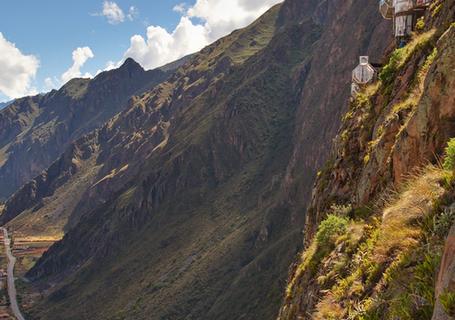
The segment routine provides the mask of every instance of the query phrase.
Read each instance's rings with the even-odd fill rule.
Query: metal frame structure
[[[351,94],[354,98],[361,89],[361,88],[374,81],[376,78],[377,73],[375,68],[369,63],[369,56],[359,56],[359,64],[352,72]]]
[[[379,6],[379,10],[384,19],[390,20],[393,19],[394,15],[394,13],[393,0],[380,0]]]
[[[433,0],[379,0],[379,10],[384,19],[393,19],[393,24],[394,34],[398,41],[402,41],[409,37],[414,30],[417,19],[423,15],[426,9]]]

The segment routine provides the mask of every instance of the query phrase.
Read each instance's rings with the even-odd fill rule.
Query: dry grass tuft
[[[443,177],[441,170],[433,168],[424,175],[407,182],[406,190],[400,196],[394,204],[384,210],[380,236],[377,249],[375,253],[377,260],[382,260],[389,256],[392,252],[397,251],[405,250],[417,245],[423,233],[420,222],[432,211],[435,199],[439,198],[444,193],[444,189],[441,187],[440,182]]]

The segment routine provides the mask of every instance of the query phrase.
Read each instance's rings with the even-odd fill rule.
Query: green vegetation
[[[431,52],[426,62],[415,75],[415,78],[412,82],[408,94],[401,103],[394,107],[394,114],[402,110],[411,109],[416,106],[422,92],[423,86],[423,81],[428,71],[431,64],[436,56],[437,52],[434,48],[434,38],[436,34],[436,29],[431,30],[416,36],[403,48],[395,49],[390,56],[389,61],[381,70],[379,74],[379,78],[381,81],[381,88],[384,96],[386,97],[385,101],[386,106],[390,102],[390,98],[394,87],[395,80],[403,68],[410,60],[414,56]]]
[[[275,6],[252,24],[245,28],[235,31],[230,35],[219,40],[213,44],[210,50],[203,50],[195,56],[197,62],[194,66],[194,70],[198,72],[203,72],[212,71],[220,63],[225,62],[226,57],[235,64],[239,65],[243,63],[248,59],[266,47],[274,35],[276,26],[275,22],[280,6]],[[201,76],[199,81],[203,79]]]
[[[437,4],[433,7],[431,9],[431,16],[434,17],[441,11],[443,5],[444,4],[440,3],[438,4]]]
[[[316,236],[316,240],[320,248],[324,248],[329,247],[333,244],[336,237],[344,233],[346,230],[348,222],[345,218],[335,215],[331,214],[321,223],[318,229]]]
[[[395,79],[395,75],[397,71],[401,64],[404,64],[404,57],[403,57],[405,52],[404,48],[400,48],[402,49],[396,49],[392,54],[387,65],[383,67],[379,75],[379,79],[384,83],[390,83]]]
[[[415,53],[419,51],[427,48],[432,43],[436,30],[431,30],[421,34],[413,38],[411,42],[406,45],[405,47],[397,49],[390,55],[389,62],[382,69],[379,75],[379,78],[383,84],[386,89],[385,92],[390,91],[390,86],[394,81],[398,73],[401,69],[409,60]]]
[[[455,138],[451,138],[453,139],[450,139],[445,150],[445,156],[443,164],[444,169],[449,171],[453,171],[455,168]]]
[[[450,208],[444,208],[444,210],[438,215],[434,217],[433,224],[433,231],[435,235],[441,238],[444,238],[448,233],[450,229],[455,221],[455,210],[449,207]]]
[[[423,31],[425,27],[425,21],[424,17],[422,17],[418,19],[416,25],[416,30],[419,31]]]
[[[404,93],[399,101],[392,106],[387,115],[385,120],[377,129],[374,139],[368,142],[368,147],[363,158],[364,166],[370,162],[372,153],[377,147],[378,143],[383,139],[383,136],[386,132],[385,127],[401,118],[401,126],[400,131],[404,129],[408,120],[412,113],[416,108],[421,98],[423,92],[425,79],[438,53],[436,47],[432,48],[433,44],[432,38],[435,31],[433,30],[415,38],[406,48],[396,49],[392,54],[388,65],[383,68],[380,75],[381,83],[377,85],[376,90],[362,93],[358,96],[354,102],[356,104],[362,104],[366,101],[371,100],[380,88],[388,103],[390,99],[391,91],[394,86],[394,82],[399,71],[411,57],[419,50],[423,56],[424,62],[418,69],[411,81],[408,91]],[[362,129],[370,134],[377,115],[370,111],[371,107],[362,113],[363,123]]]
[[[334,207],[337,214],[329,214],[319,227],[313,242],[305,254],[292,282],[288,288],[288,299],[299,291],[293,286],[300,281],[315,276],[322,292],[320,300],[313,315],[314,319],[352,319],[367,320],[387,318],[408,320],[419,319],[431,319],[435,301],[434,285],[443,249],[443,242],[453,219],[454,214],[443,209],[448,200],[443,179],[446,172],[440,169],[429,167],[420,175],[409,180],[401,192],[387,202],[379,212],[368,208],[348,209],[349,207]],[[352,220],[342,217],[346,214],[353,216]]]
[[[445,312],[450,316],[455,317],[455,292],[445,291],[444,293],[440,295],[440,301],[443,307]]]
[[[75,100],[79,100],[83,98],[87,92],[90,81],[90,79],[75,78],[75,79],[70,80],[67,84],[66,83],[62,89],[65,93],[67,95],[73,99]]]
[[[434,47],[430,54],[426,57],[425,63],[423,65],[419,70],[417,74],[416,88],[418,86],[421,92],[422,89],[423,91],[423,86],[425,78],[431,66],[435,60],[437,56],[438,52],[438,48]]]
[[[434,307],[434,290],[435,276],[439,266],[441,250],[439,249],[422,255],[421,253],[416,257],[408,256],[406,263],[418,263],[412,273],[408,275],[411,277],[405,291],[397,295],[396,300],[390,300],[390,309],[389,313],[392,318],[407,319],[431,319]],[[391,277],[392,285],[396,288],[396,282],[406,280],[403,276],[406,265],[402,265],[398,271],[402,272],[402,277],[398,274]]]
[[[336,216],[330,215],[327,221],[322,222],[319,231],[324,235],[324,230],[346,230],[345,234],[339,235],[336,241],[338,246],[351,248],[344,252],[354,252],[354,256],[350,258],[341,252],[327,251],[324,257],[318,257],[319,264],[311,267],[319,272],[318,283],[325,292],[316,307],[313,319],[339,319],[343,318],[369,320],[386,318],[409,319],[431,319],[435,302],[434,286],[442,254],[444,240],[455,220],[455,211],[446,205],[453,201],[446,195],[452,191],[452,179],[447,183],[447,176],[452,177],[455,160],[455,140],[451,139],[448,144],[442,169],[429,167],[423,173],[408,181],[402,191],[391,200],[388,200],[379,217],[373,211],[364,209],[344,210],[351,213],[355,220],[348,221],[348,225],[338,229]],[[369,230],[364,232],[359,238],[363,239],[353,245],[346,245],[353,225],[361,222],[369,226]],[[447,294],[443,297],[446,311],[455,309],[454,296]],[[305,278],[303,271],[299,278]],[[336,255],[336,262],[331,261]],[[423,205],[424,201],[430,204]]]
[[[309,272],[313,277],[317,272],[323,258],[332,251],[337,241],[338,237],[346,233],[349,222],[346,218],[336,215],[330,214],[320,225],[316,234],[315,239],[310,247],[302,257],[302,263],[298,266],[297,274],[301,277],[304,273]],[[290,300],[294,291],[298,286],[296,281],[289,283],[286,296]],[[295,279],[295,280],[300,279],[298,275]]]

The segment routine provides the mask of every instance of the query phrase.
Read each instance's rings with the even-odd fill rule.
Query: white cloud
[[[115,61],[108,61],[106,64],[105,69],[102,71],[109,71],[119,67],[121,66],[119,64],[114,62]]]
[[[57,88],[60,82],[59,81],[56,77],[50,78],[52,77],[46,77],[44,81],[44,86],[43,91],[46,92],[50,91]]]
[[[5,39],[2,33],[0,31],[0,92],[7,96],[9,98],[18,98],[27,95],[36,94],[37,90],[30,85],[35,76],[39,67],[39,61],[34,55],[25,55],[12,43]]]
[[[173,10],[182,14],[180,21],[176,28],[171,33],[159,26],[149,26],[147,29],[146,39],[140,35],[135,35],[131,37],[129,49],[125,53],[124,58],[130,57],[141,63],[144,68],[151,69],[165,64],[197,51],[212,42],[236,29],[244,27],[256,19],[273,5],[283,0],[197,0],[195,4],[187,9],[186,4],[182,3],[175,6]]]
[[[94,57],[92,50],[88,47],[80,47],[75,49],[72,54],[73,64],[66,72],[62,74],[61,79],[64,84],[73,78],[80,77],[82,76],[80,69],[85,64],[87,60]],[[90,73],[85,73],[82,77],[91,77]]]
[[[139,16],[139,12],[138,8],[134,6],[130,6],[126,14],[122,9],[116,2],[112,1],[103,1],[103,8],[101,12],[94,13],[90,13],[91,16],[103,16],[107,18],[108,23],[115,25],[124,22],[126,18],[131,21],[135,20]]]
[[[151,69],[165,64],[178,59],[186,54],[194,52],[200,49],[209,42],[205,29],[202,25],[194,25],[188,17],[182,17],[176,29],[170,34],[164,28],[157,26],[151,26],[147,28],[147,41],[141,35],[136,35],[131,38],[130,48],[125,52],[125,57],[131,57],[140,63],[145,69]]]
[[[102,15],[105,16],[110,24],[117,24],[125,21],[125,15],[123,11],[115,2],[105,1],[104,0]]]
[[[195,5],[188,9],[187,14],[191,17],[198,18],[205,22],[205,26],[209,35],[211,40],[215,40],[238,28],[244,27],[256,19],[272,6],[283,1],[281,0],[197,0]]]
[[[108,61],[106,64],[104,69],[102,70],[100,69],[99,68],[95,74],[95,76],[96,76],[103,72],[112,70],[120,67],[123,61],[117,62],[117,63],[113,61]]]
[[[181,3],[179,4],[178,4],[173,7],[173,11],[183,14],[186,12],[186,5],[187,7],[186,3]]]
[[[129,9],[127,16],[127,18],[131,21],[132,21],[139,15],[139,11],[135,6],[131,6]]]

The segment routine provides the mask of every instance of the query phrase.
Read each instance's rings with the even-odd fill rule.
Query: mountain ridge
[[[128,59],[120,68],[102,73],[91,80],[87,79],[72,79],[59,90],[54,90],[44,95],[40,95],[18,99],[0,112],[0,198],[5,198],[52,163],[71,141],[96,128],[120,111],[131,96],[146,88],[166,79],[167,74],[159,70],[145,72],[140,65]]]

